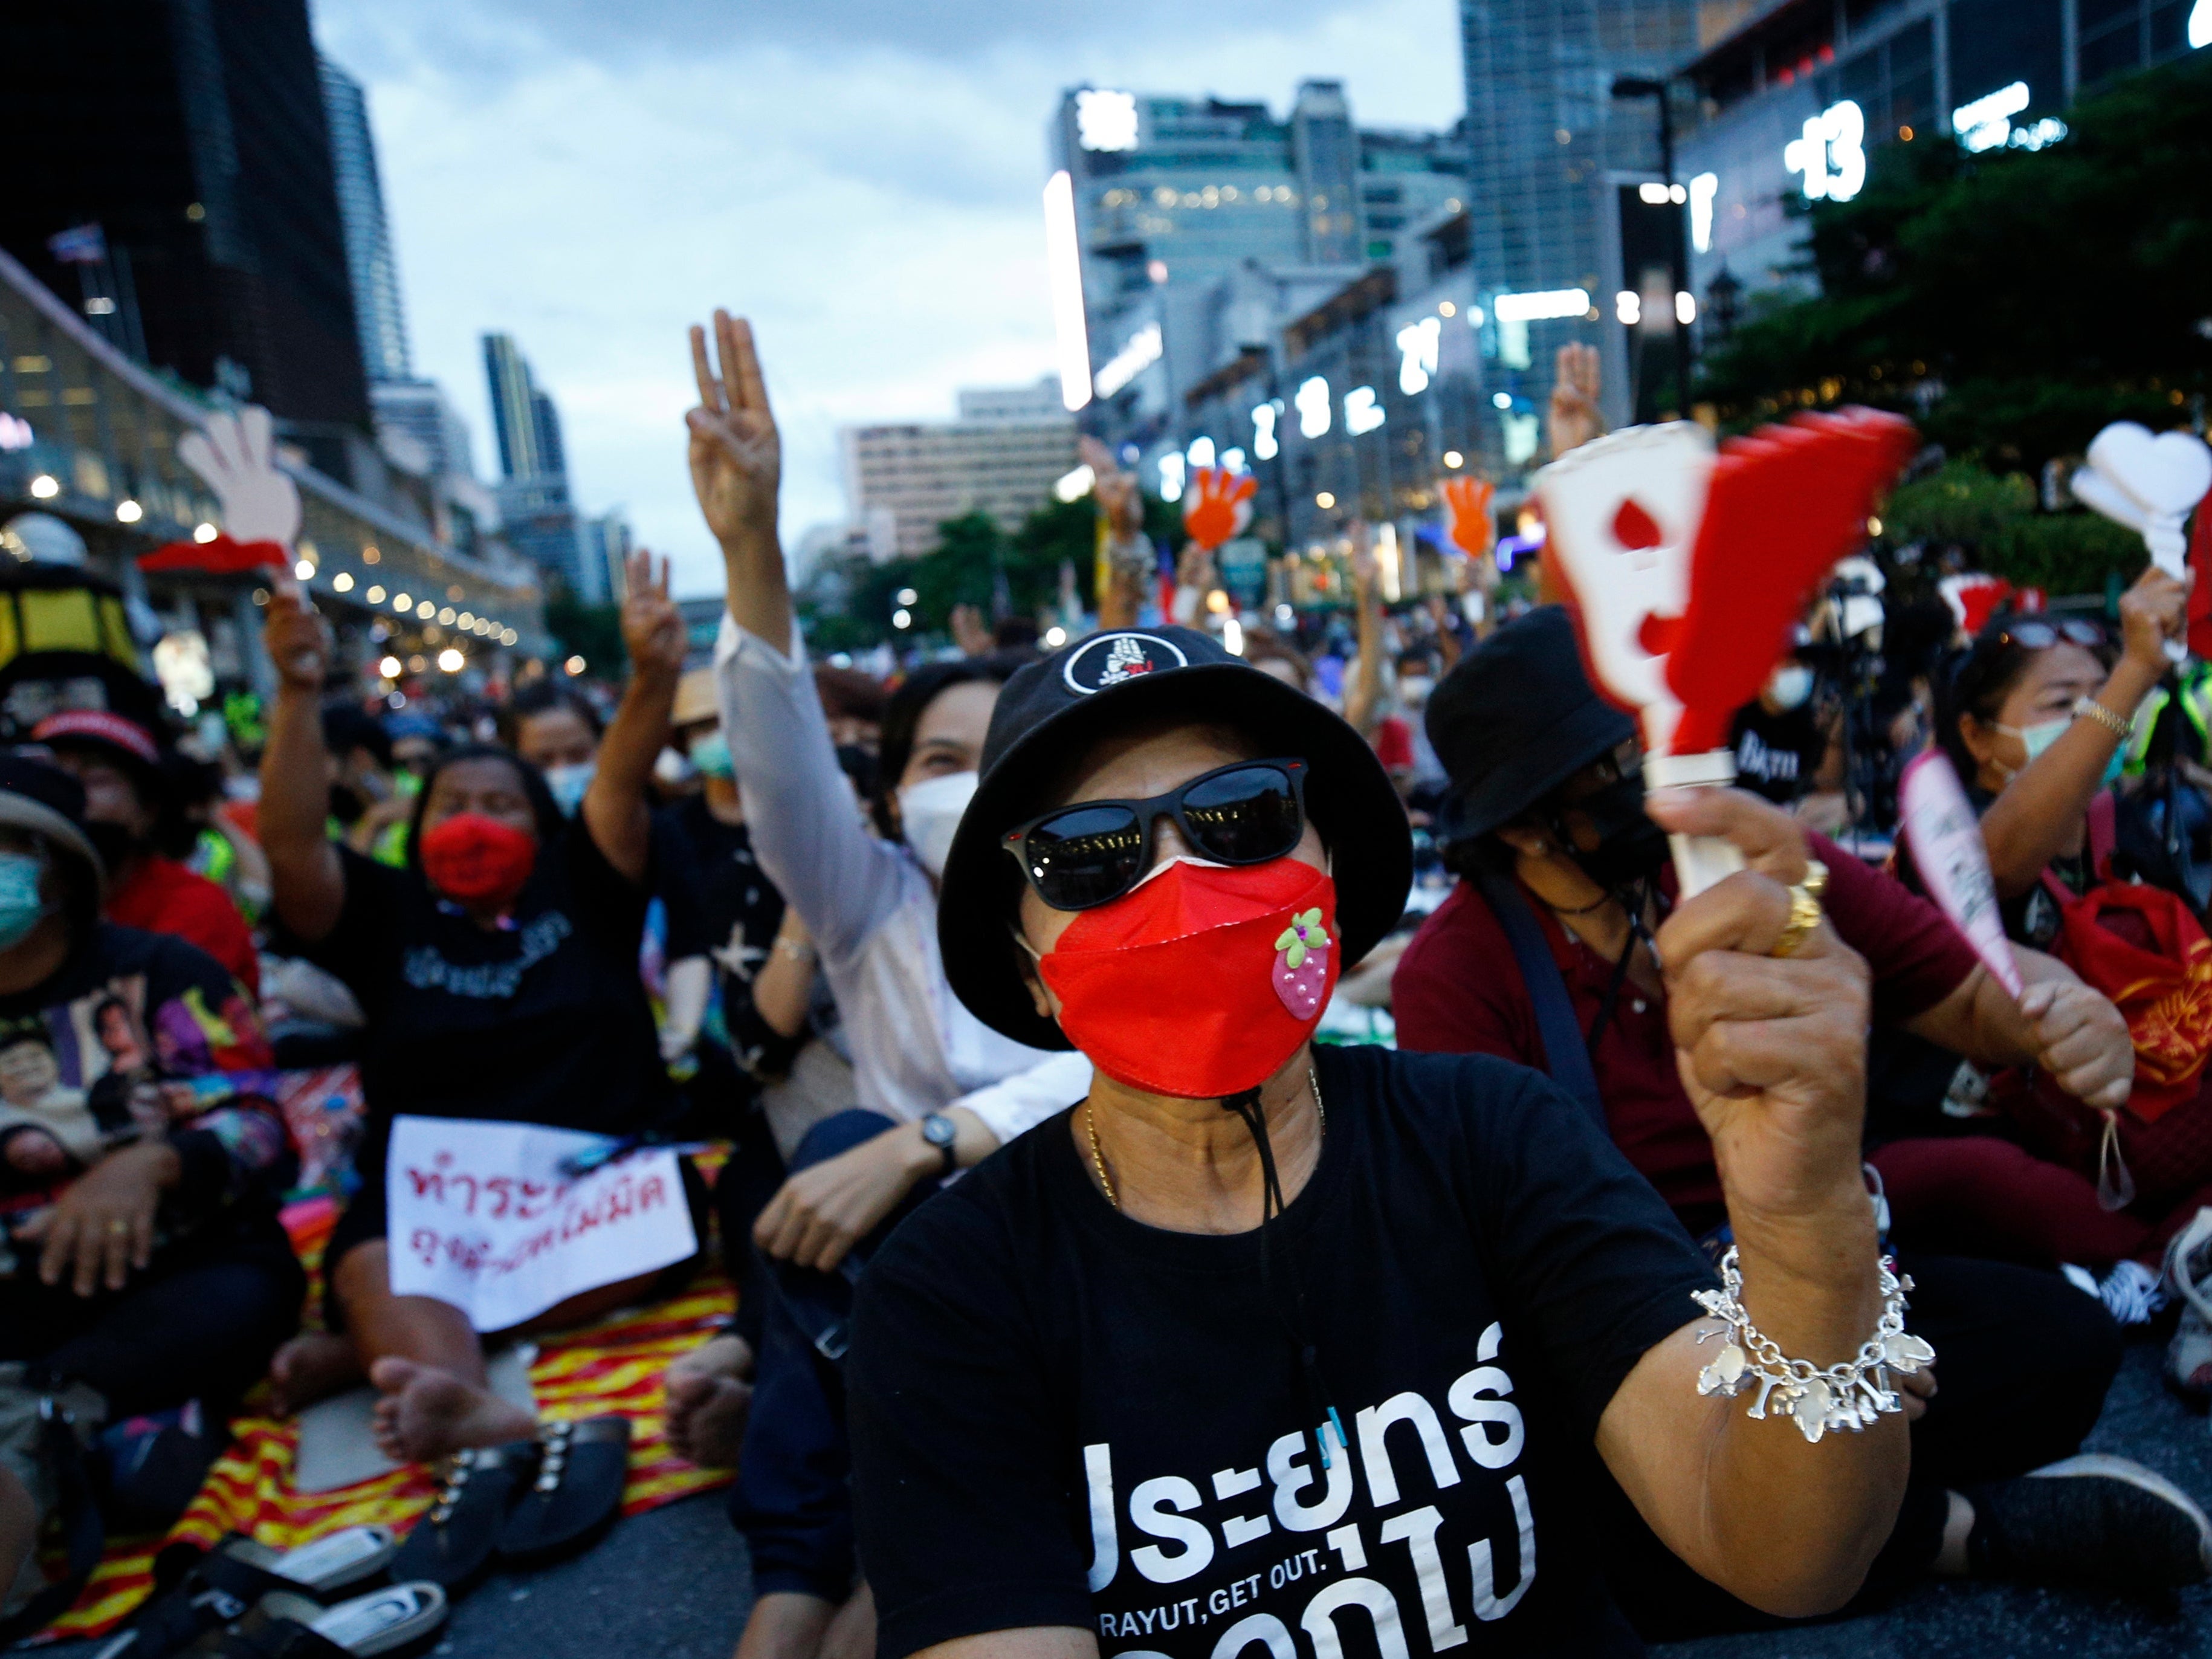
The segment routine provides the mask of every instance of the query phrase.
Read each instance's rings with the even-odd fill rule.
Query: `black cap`
[[[1002,846],[1003,834],[1052,804],[1041,797],[1060,768],[1098,738],[1166,715],[1227,725],[1251,737],[1266,756],[1304,759],[1310,769],[1304,794],[1310,817],[1331,852],[1345,969],[1358,962],[1401,918],[1411,881],[1411,838],[1405,810],[1370,746],[1348,724],[1317,702],[1230,653],[1203,632],[1176,627],[1097,633],[1021,669],[1005,684],[988,727],[978,790],[965,811],[942,874],[938,931],[944,968],[954,993],[986,1025],[1031,1047],[1061,1051],[1073,1047],[1053,1022],[1036,1014],[1010,931],[1022,875]]]
[[[1426,707],[1425,726],[1431,745],[1450,779],[1450,791],[1436,820],[1440,843],[1473,838],[1508,823],[1577,772],[1638,733],[1634,720],[1600,697],[1584,672],[1571,621],[1562,606],[1538,607],[1498,629],[1469,653],[1434,688]]]
[[[85,830],[85,794],[77,779],[49,762],[24,754],[0,752],[0,824],[29,831],[45,838],[62,854],[76,858],[86,869],[90,891],[96,903],[104,886],[105,869]]]

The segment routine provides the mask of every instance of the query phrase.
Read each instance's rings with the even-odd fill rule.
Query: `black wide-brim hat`
[[[1206,634],[1181,627],[1096,633],[1017,672],[1002,690],[986,738],[977,791],[964,811],[940,879],[938,927],[942,963],[954,994],[983,1023],[1012,1039],[1045,1050],[1073,1048],[1054,1022],[1036,1013],[1013,933],[1023,873],[1002,845],[1007,830],[1057,804],[1043,797],[1069,765],[1096,741],[1166,717],[1227,726],[1249,736],[1262,757],[1304,759],[1310,768],[1304,794],[1308,814],[1331,854],[1343,969],[1350,969],[1401,920],[1412,878],[1412,840],[1404,806],[1370,746],[1352,726],[1316,701],[1226,651]]]
[[[1563,606],[1549,605],[1533,610],[1496,630],[1453,668],[1433,689],[1425,711],[1425,731],[1451,786],[1436,819],[1435,837],[1442,844],[1477,837],[1510,822],[1583,769],[1638,734],[1634,720],[1604,700],[1587,678],[1571,621]]]

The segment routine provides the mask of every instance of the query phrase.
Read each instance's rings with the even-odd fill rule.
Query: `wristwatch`
[[[920,1119],[920,1129],[925,1141],[939,1151],[943,1159],[942,1174],[950,1175],[957,1166],[956,1147],[958,1127],[946,1115],[939,1112],[930,1112]]]

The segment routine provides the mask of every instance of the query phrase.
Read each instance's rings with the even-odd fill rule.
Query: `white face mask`
[[[1778,669],[1773,675],[1770,685],[1770,693],[1774,702],[1781,709],[1789,710],[1800,707],[1808,699],[1814,686],[1814,677],[1811,670],[1802,665],[1790,665]]]
[[[935,777],[898,790],[900,816],[904,838],[925,869],[933,877],[941,877],[962,815],[978,787],[979,775],[975,770]]]
[[[1434,685],[1433,679],[1426,676],[1406,677],[1401,680],[1399,689],[1400,702],[1405,706],[1413,708],[1424,708]]]

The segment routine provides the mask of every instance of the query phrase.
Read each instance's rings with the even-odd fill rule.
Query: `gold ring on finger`
[[[1770,954],[1772,957],[1785,958],[1795,956],[1807,936],[1818,927],[1823,919],[1824,912],[1819,900],[1805,884],[1790,887],[1790,910],[1786,922]]]

